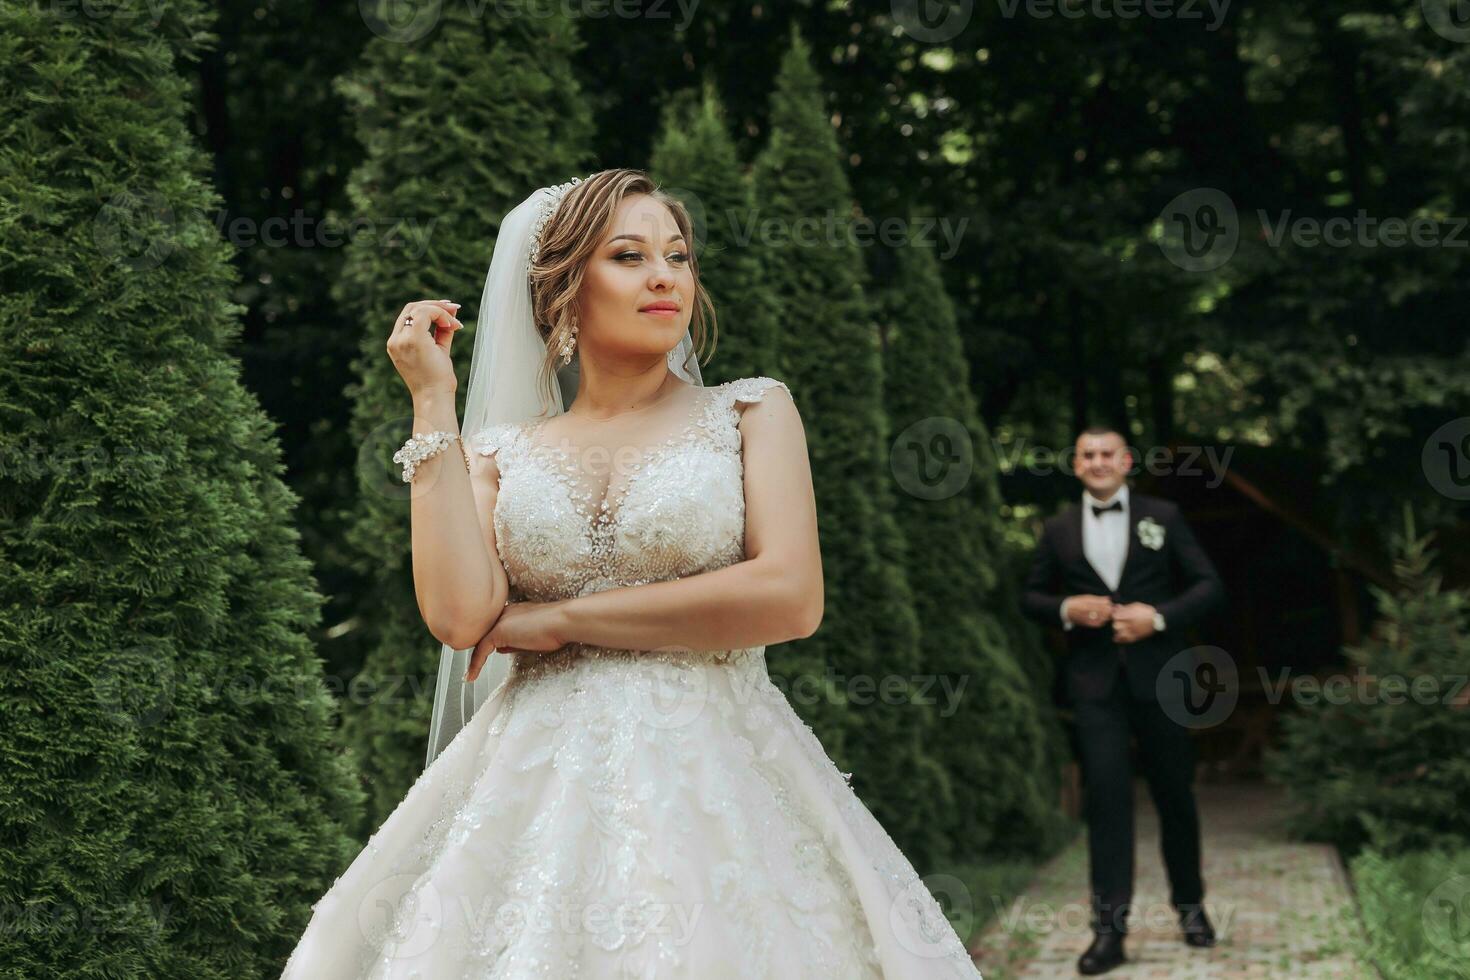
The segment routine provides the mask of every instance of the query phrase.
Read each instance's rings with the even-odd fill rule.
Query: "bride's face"
[[[648,195],[636,195],[622,201],[610,231],[591,256],[578,299],[579,344],[595,354],[612,357],[663,354],[674,348],[690,325],[696,286],[689,262],[689,246],[668,208]],[[674,306],[670,312],[657,312],[657,306]]]

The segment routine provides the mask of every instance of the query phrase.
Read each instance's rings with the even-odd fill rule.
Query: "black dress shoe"
[[[1119,932],[1103,932],[1095,934],[1091,944],[1078,960],[1078,971],[1085,975],[1094,975],[1106,972],[1126,961],[1123,948],[1124,934]]]
[[[1215,933],[1205,913],[1203,906],[1179,911],[1179,916],[1185,942],[1194,947],[1210,947],[1215,945],[1216,941]]]

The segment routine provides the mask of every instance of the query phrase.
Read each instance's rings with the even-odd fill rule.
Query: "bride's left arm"
[[[776,386],[744,409],[739,424],[743,447],[746,516],[745,559],[727,567],[674,580],[611,589],[557,603],[559,618],[556,630],[561,640],[620,649],[647,650],[675,649],[718,650],[774,644],[811,635],[821,623],[824,605],[824,586],[813,484],[802,419],[788,391]]]

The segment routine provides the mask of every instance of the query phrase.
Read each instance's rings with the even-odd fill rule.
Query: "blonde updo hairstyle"
[[[702,363],[707,362],[706,344],[712,357],[716,331],[715,307],[700,278],[693,223],[684,204],[666,193],[643,171],[623,168],[599,171],[567,190],[541,232],[539,254],[530,267],[532,315],[548,352],[538,378],[549,407],[556,382],[555,375],[561,356],[558,351],[576,323],[576,298],[582,286],[587,265],[611,230],[619,207],[629,196],[648,195],[667,206],[686,242],[685,249],[695,285],[694,308],[689,327],[694,356]]]

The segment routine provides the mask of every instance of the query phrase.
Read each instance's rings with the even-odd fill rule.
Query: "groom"
[[[1090,865],[1092,942],[1077,964],[1081,974],[1100,974],[1122,963],[1134,868],[1133,796],[1129,736],[1137,735],[1141,767],[1158,812],[1172,904],[1178,912],[1186,942],[1194,946],[1213,946],[1215,937],[1203,907],[1199,824],[1193,792],[1194,755],[1189,733],[1169,703],[1159,704],[1157,683],[1164,664],[1187,647],[1181,633],[1225,598],[1218,574],[1172,502],[1131,491],[1124,480],[1134,461],[1118,431],[1094,426],[1078,435],[1073,470],[1085,488],[1080,507],[1069,508],[1046,521],[1021,598],[1027,616],[1067,630],[1068,654],[1062,667],[1065,690],[1074,707],[1083,778]]]

